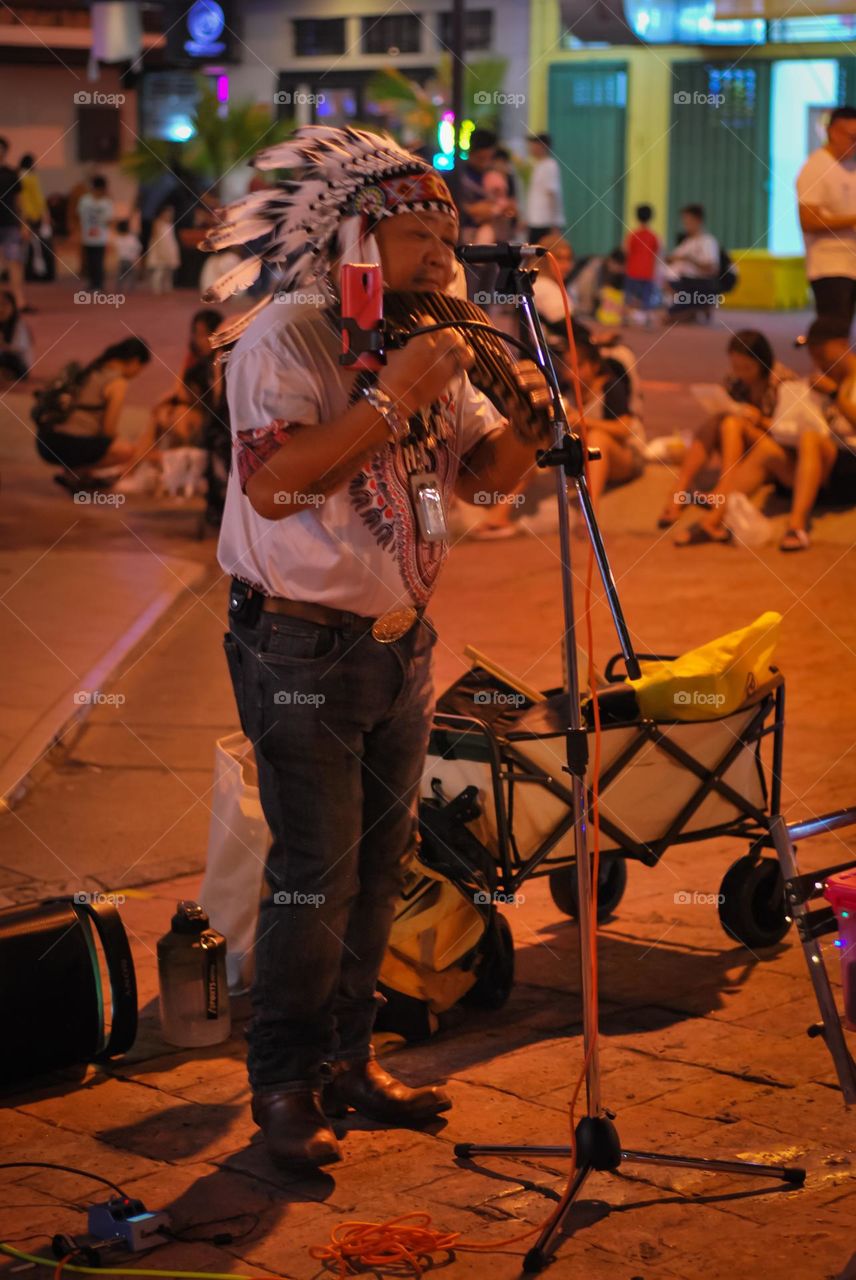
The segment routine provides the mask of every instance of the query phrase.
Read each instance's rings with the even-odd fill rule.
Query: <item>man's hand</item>
[[[474,361],[474,355],[460,333],[448,329],[418,336],[407,342],[403,349],[391,352],[385,367],[379,374],[378,386],[399,405],[404,415],[408,417],[434,403],[453,379],[470,368]],[[419,326],[436,323],[433,318],[427,315],[419,318]]]

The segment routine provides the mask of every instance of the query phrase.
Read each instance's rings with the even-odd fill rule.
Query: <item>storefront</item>
[[[733,251],[790,259],[803,253],[794,195],[794,179],[808,152],[822,143],[825,112],[834,104],[856,100],[856,60],[851,53],[856,16],[716,20],[713,0],[630,0],[626,7],[625,43],[583,43],[569,31],[561,36],[558,0],[533,0],[533,56],[541,48],[550,65],[543,84],[532,78],[532,125],[547,125],[563,167],[573,240],[578,252],[604,252],[619,243],[638,203],[654,204],[657,228],[668,244],[675,241],[680,206],[692,201],[704,204],[712,231]]]

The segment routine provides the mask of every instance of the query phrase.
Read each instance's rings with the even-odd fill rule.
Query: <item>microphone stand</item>
[[[566,770],[572,778],[572,804],[579,907],[579,944],[583,1014],[583,1046],[586,1059],[586,1110],[575,1129],[576,1171],[558,1205],[524,1259],[524,1273],[539,1273],[554,1255],[563,1235],[573,1234],[567,1219],[588,1176],[594,1172],[616,1172],[624,1162],[700,1169],[725,1174],[773,1178],[793,1186],[802,1186],[807,1172],[802,1168],[622,1149],[613,1114],[601,1106],[597,999],[590,960],[597,942],[592,897],[592,872],[587,837],[586,771],[588,760],[588,744],[580,704],[567,487],[569,478],[574,483],[628,674],[633,679],[640,674],[585,478],[583,445],[580,437],[571,432],[564,409],[560,386],[533,297],[533,273],[521,264],[537,254],[535,246],[502,244],[496,247],[501,273],[496,292],[517,295],[536,361],[550,388],[554,413],[554,440],[550,449],[538,451],[538,466],[555,468],[560,540],[564,629],[564,689],[568,697],[568,727],[566,731]],[[458,1143],[453,1152],[465,1161],[479,1155],[572,1157],[570,1145],[543,1146]],[[484,256],[491,246],[475,246]],[[589,450],[589,458],[600,456],[597,450]]]

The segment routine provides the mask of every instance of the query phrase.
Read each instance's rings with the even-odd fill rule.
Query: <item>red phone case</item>
[[[380,266],[367,264],[344,264],[341,269],[342,350],[340,362],[350,368],[377,370],[382,367],[383,283]]]

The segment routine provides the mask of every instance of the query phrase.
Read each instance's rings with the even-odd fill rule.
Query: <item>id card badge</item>
[[[412,473],[409,478],[410,487],[421,536],[425,542],[439,542],[447,540],[448,530],[442,495],[436,473],[423,471]]]

